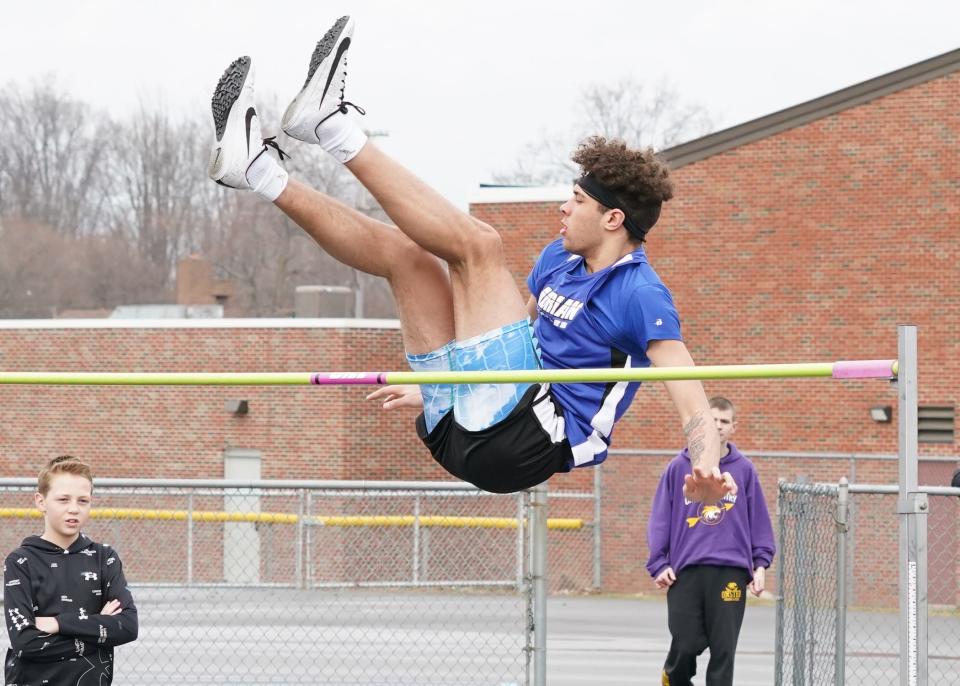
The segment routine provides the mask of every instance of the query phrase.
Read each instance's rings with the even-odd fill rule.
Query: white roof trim
[[[400,322],[396,319],[337,318],[221,318],[199,319],[119,319],[22,319],[0,320],[0,330],[46,330],[69,329],[400,329]]]
[[[572,184],[556,186],[506,187],[488,187],[475,189],[472,196],[469,200],[470,204],[559,202],[564,202],[572,196]]]

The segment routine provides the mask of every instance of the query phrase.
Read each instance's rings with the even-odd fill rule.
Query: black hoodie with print
[[[34,686],[67,684],[81,686],[106,686],[113,682],[113,647],[136,640],[138,632],[137,610],[123,574],[120,558],[110,546],[93,542],[82,533],[69,548],[64,549],[38,536],[27,537],[4,561],[4,611],[11,647],[7,652],[5,667],[5,685],[10,686]],[[34,624],[37,616],[56,617],[60,633],[50,634],[39,631]],[[120,600],[122,611],[115,615],[101,615],[100,611],[107,602],[115,599]]]

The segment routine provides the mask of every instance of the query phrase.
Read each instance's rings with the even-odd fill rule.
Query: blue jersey
[[[679,319],[670,293],[650,266],[641,246],[614,264],[595,273],[587,273],[584,258],[564,251],[561,239],[544,248],[528,278],[528,287],[538,302],[538,316],[534,325],[544,369],[635,367],[650,367],[646,351],[649,342],[655,340],[681,340]],[[613,427],[631,403],[639,382],[552,384],[551,388],[564,413],[565,431],[573,452],[573,467],[598,464],[606,458]]]

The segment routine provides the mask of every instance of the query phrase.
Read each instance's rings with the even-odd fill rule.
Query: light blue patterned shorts
[[[462,341],[453,341],[432,352],[406,356],[413,371],[472,371],[537,369],[541,367],[538,345],[530,321],[525,319]],[[446,413],[453,409],[456,422],[467,430],[476,431],[490,427],[510,414],[532,383],[515,384],[421,385],[424,404],[424,415],[427,431],[432,431]]]

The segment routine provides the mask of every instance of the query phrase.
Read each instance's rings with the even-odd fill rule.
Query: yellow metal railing
[[[340,527],[408,527],[417,523],[420,527],[516,529],[518,524],[517,518],[468,516],[360,515],[317,515],[304,517],[306,522],[318,525]],[[297,524],[300,515],[282,513],[256,512],[193,511],[179,510],[123,508],[98,508],[91,511],[91,518],[113,520],[185,521],[191,518],[196,522],[218,522],[284,524]],[[0,519],[39,519],[43,516],[40,511],[32,508],[0,508]],[[546,521],[549,530],[576,530],[584,527],[584,520],[575,518],[551,518]]]

